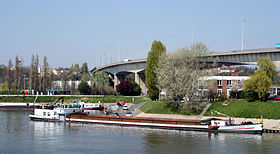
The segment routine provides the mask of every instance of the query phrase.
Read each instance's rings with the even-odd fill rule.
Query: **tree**
[[[6,81],[6,77],[7,69],[5,65],[0,65],[0,83],[4,83]]]
[[[258,60],[257,64],[259,68],[257,71],[259,71],[256,73],[260,72],[264,72],[264,74],[270,78],[272,81],[273,79],[273,78],[276,72],[276,67],[274,63],[267,57],[259,57]]]
[[[157,86],[160,90],[166,91],[167,99],[170,102],[174,102],[179,109],[179,101],[185,97],[188,103],[191,107],[195,107],[195,105],[200,96],[196,95],[199,89],[206,89],[206,87],[200,87],[204,85],[199,85],[200,79],[204,74],[205,76],[207,72],[201,69],[202,65],[200,60],[209,53],[209,51],[206,45],[202,43],[196,43],[189,48],[185,47],[177,50],[171,53],[165,54],[167,55],[162,54],[159,60],[158,67],[156,70],[158,83]]]
[[[29,85],[30,90],[39,90],[39,80],[40,82],[38,70],[39,64],[39,58],[37,54],[36,57],[33,55],[32,54],[30,69],[31,70],[30,73],[30,77],[29,81],[30,83],[30,87]]]
[[[43,64],[44,62],[43,67],[43,79],[42,77],[43,81],[42,79],[43,84],[42,85],[43,91],[46,91],[48,87],[49,88],[50,87],[49,84],[49,72],[48,74],[49,70],[49,65],[47,61],[47,57],[45,55],[43,58]]]
[[[78,85],[78,89],[80,93],[80,94],[85,95],[89,95],[90,93],[90,87],[86,81],[82,80],[80,84]]]
[[[30,90],[34,89],[34,84],[35,76],[34,72],[35,70],[34,66],[35,68],[34,63],[35,60],[34,55],[32,55],[30,67],[30,71],[31,69],[30,73],[29,78],[30,76],[29,82],[29,86]]]
[[[125,80],[123,81],[118,85],[116,87],[118,92],[122,95],[129,96],[133,95],[134,91],[133,86],[129,81]]]
[[[39,57],[40,56],[36,55],[34,63],[34,77],[35,77],[34,81],[35,81],[34,85],[34,89],[38,91],[39,89],[40,91],[40,86],[39,88],[40,84],[40,78],[38,69],[39,67]]]
[[[158,66],[160,54],[161,55],[166,53],[166,47],[159,41],[157,41],[155,40],[152,45],[151,50],[148,54],[147,61],[147,63],[145,73],[146,81],[146,85],[148,89],[148,96],[153,100],[157,99],[159,95],[159,90],[156,85],[157,83],[157,78],[155,70],[156,70]]]
[[[101,72],[96,72],[92,78],[92,84],[93,82],[92,86],[99,87],[104,87],[109,86],[109,76],[103,71],[99,71]]]
[[[11,86],[12,81],[13,83],[12,78],[12,69],[11,71],[12,67],[12,64],[13,66],[11,59],[10,59],[8,63],[7,70],[5,71],[7,71],[6,75],[6,79],[8,91],[10,94]]]
[[[87,62],[83,63],[81,70],[81,73],[84,74],[88,73],[88,69]]]
[[[7,82],[3,82],[5,83],[1,84],[0,89],[0,91],[5,92],[9,91],[8,90],[8,86]],[[10,85],[10,91],[15,91],[15,87],[16,89],[15,84],[13,81]]]
[[[19,90],[22,90],[24,87],[24,80],[25,74],[24,76],[23,65],[22,67],[23,63],[23,60],[22,57],[20,61],[19,59],[19,67],[18,76],[19,78],[18,83],[17,87],[18,85]]]
[[[255,71],[254,75],[251,76],[251,79],[245,81],[244,86],[244,90],[246,94],[246,97],[247,101],[253,101],[257,99],[259,99],[262,101],[266,101],[267,99],[267,92],[270,88],[271,87],[273,78],[276,71],[276,67],[275,65],[269,58],[265,57],[259,57],[258,60],[257,64],[259,68]]]
[[[61,73],[62,87],[63,91],[64,90],[68,89],[67,83],[68,77],[66,72],[62,72],[64,73]]]
[[[133,95],[135,96],[139,96],[141,94],[141,90],[140,85],[139,85],[134,81],[130,80],[128,81],[132,84],[133,88]]]
[[[20,78],[21,80],[20,75],[20,62],[18,56],[16,56],[15,59],[15,68],[14,75],[14,79],[16,90],[16,91],[19,90],[20,86]]]

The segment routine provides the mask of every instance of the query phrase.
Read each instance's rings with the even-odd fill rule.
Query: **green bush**
[[[222,95],[218,96],[218,98],[219,101],[223,101],[227,100],[227,96],[225,95]]]
[[[80,93],[80,94],[85,95],[89,95],[90,93],[90,89],[91,91],[90,87],[86,81],[82,80],[80,84],[78,85],[78,89]]]
[[[141,90],[140,85],[139,85],[134,81],[129,80],[129,81],[133,86],[133,95],[135,96],[139,96],[141,94]]]
[[[230,94],[230,98],[233,99],[245,99],[246,98],[244,92],[242,91],[231,91]]]
[[[246,99],[248,102],[252,102],[256,100],[258,100],[258,93],[254,92],[256,91],[251,90],[250,91],[246,91],[245,93]]]

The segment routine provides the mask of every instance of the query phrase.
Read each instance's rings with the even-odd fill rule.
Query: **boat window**
[[[43,112],[43,115],[46,116],[46,112]]]
[[[54,115],[56,115],[56,112],[54,112]]]
[[[50,116],[50,112],[48,112],[48,116]]]

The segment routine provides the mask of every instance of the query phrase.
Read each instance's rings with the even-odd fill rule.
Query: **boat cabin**
[[[234,125],[235,124],[234,120],[228,119],[230,120],[211,120],[211,126],[223,126]]]
[[[81,112],[81,106],[76,104],[61,104],[59,105],[53,109],[43,109],[45,108],[39,109],[35,109],[34,111],[34,115],[30,115],[31,118],[38,119],[47,119],[56,120],[60,120],[64,121],[66,117],[66,115],[72,113]]]

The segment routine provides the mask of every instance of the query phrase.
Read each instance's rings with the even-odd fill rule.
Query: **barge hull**
[[[66,120],[66,121],[71,122],[92,123],[100,124],[115,125],[126,126],[147,127],[163,129],[172,129],[176,130],[195,131],[201,131],[217,133],[246,133],[261,134],[262,132],[262,124],[242,125],[227,126],[215,127],[217,129],[212,129],[212,127],[207,125],[201,125],[199,121],[197,120],[185,120],[165,119],[149,118],[151,119],[146,118],[122,117],[106,116],[102,116],[74,115],[70,115]]]
[[[151,123],[147,123],[133,122],[115,121],[109,121],[97,120],[79,119],[72,119],[67,118],[66,121],[69,122],[73,122],[90,123],[100,124],[111,125],[128,126],[145,127],[155,128],[164,129],[182,130],[197,131],[203,131],[207,130],[208,126],[194,125],[179,125],[173,124],[175,125],[169,124]]]

